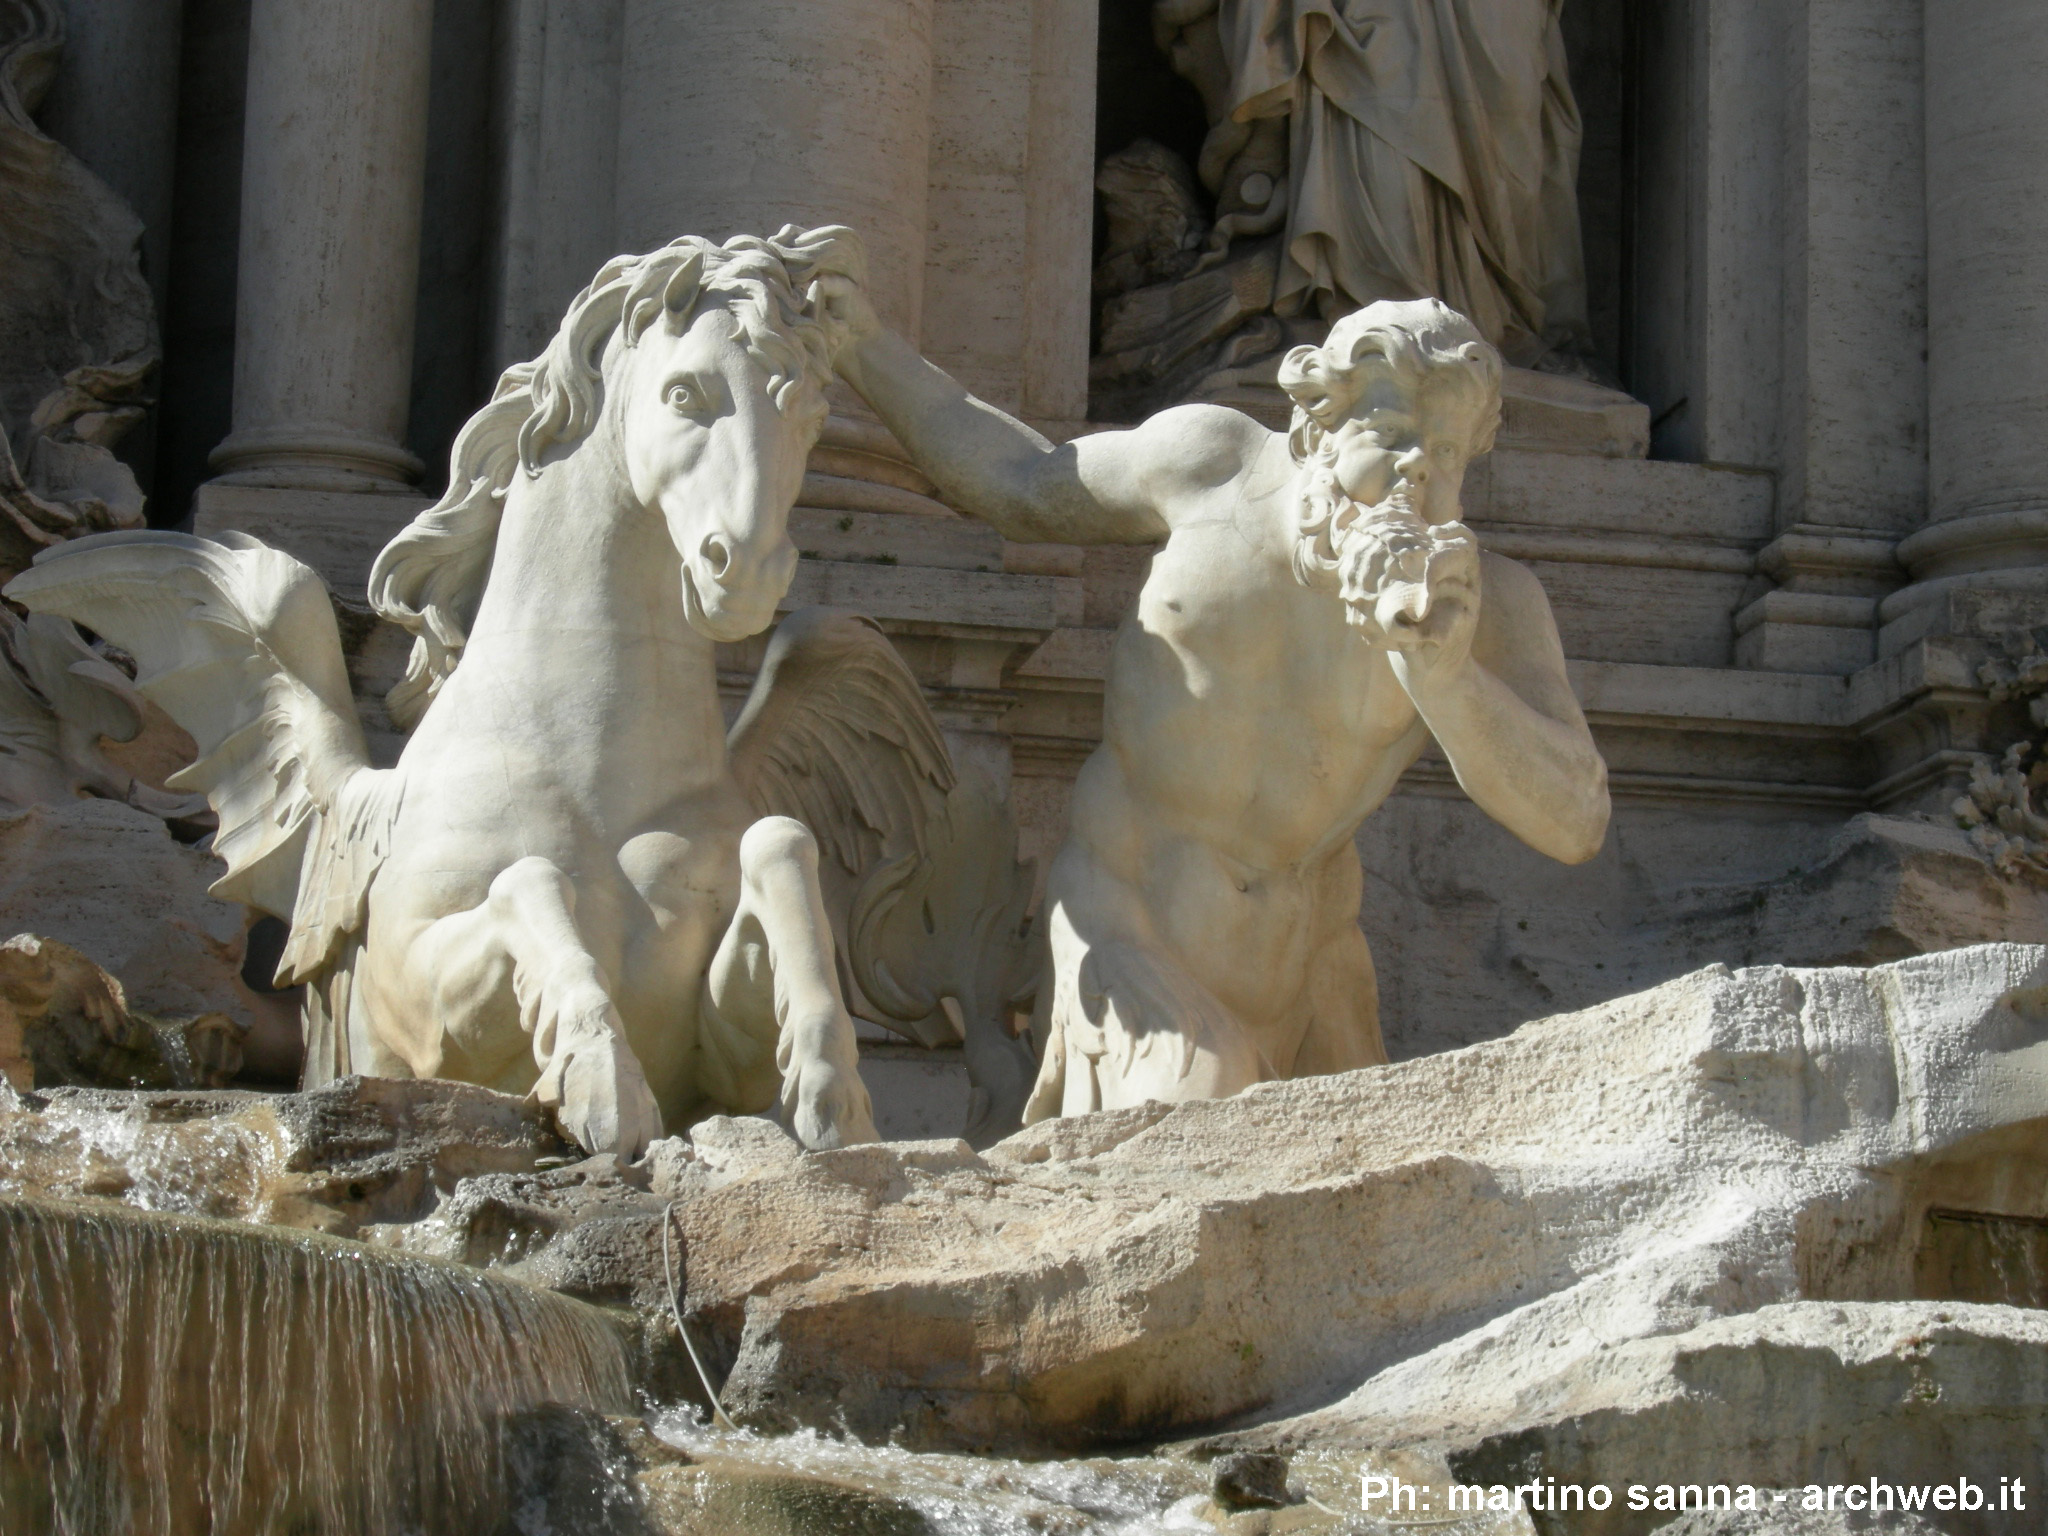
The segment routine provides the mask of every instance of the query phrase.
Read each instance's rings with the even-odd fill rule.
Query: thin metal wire
[[[674,1230],[677,1207],[672,1201],[665,1209],[663,1224],[663,1244],[664,1274],[673,1317],[684,1345],[709,1401],[714,1426],[725,1431],[736,1432],[737,1427],[722,1408],[719,1391],[713,1387],[709,1374],[693,1342],[682,1312],[681,1297],[671,1257],[672,1236],[679,1247],[681,1238]]]

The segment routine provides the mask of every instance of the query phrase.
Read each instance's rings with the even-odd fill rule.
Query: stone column
[[[422,465],[401,446],[407,421],[424,176],[433,0],[253,0],[238,276],[233,431],[211,458],[226,482],[320,490],[392,490],[419,474]]]
[[[876,306],[887,321],[917,340],[923,288],[930,146],[932,0],[627,0],[623,38],[616,204],[620,248],[640,252],[682,235],[772,234],[783,224],[850,224],[867,243]]]
[[[164,313],[177,124],[182,6],[157,0],[99,0],[94,4],[67,7],[65,43],[55,81],[39,115],[47,132],[66,146],[131,206],[143,222],[144,269],[160,319]]]
[[[1783,150],[1751,163],[1743,181],[1777,188],[1783,308],[1760,313],[1744,296],[1768,265],[1746,260],[1725,219],[1713,221],[1728,257],[1714,266],[1711,330],[1738,344],[1720,349],[1707,399],[1702,447],[1709,462],[1771,463],[1773,438],[1779,474],[1778,537],[1759,554],[1758,568],[1779,585],[1736,614],[1738,666],[1846,675],[1873,662],[1878,602],[1903,582],[1892,550],[1926,515],[1926,229],[1918,213],[1923,196],[1921,0],[1768,0],[1768,21],[1783,37],[1767,72],[1730,72],[1728,90],[1746,89],[1742,107],[1782,115]],[[1745,378],[1742,340],[1761,342],[1782,331],[1779,358],[1750,357]],[[1741,437],[1754,446],[1746,458],[1727,450]]]
[[[1915,583],[1885,601],[1880,649],[1889,652],[1918,637],[1917,613],[1954,585],[2048,587],[2048,90],[2048,34],[2036,0],[1932,0],[1925,6],[1929,353],[1930,522],[1901,542],[1897,553]]]

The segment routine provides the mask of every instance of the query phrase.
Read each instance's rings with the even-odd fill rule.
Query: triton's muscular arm
[[[827,280],[827,300],[850,334],[836,362],[842,377],[866,399],[948,501],[1019,542],[1150,543],[1167,537],[1175,523],[1175,507],[1190,494],[1222,484],[1242,473],[1254,456],[1264,429],[1238,413],[1215,407],[1183,407],[1163,412],[1133,430],[1097,433],[1057,447],[1025,425],[975,397],[878,322],[859,288],[844,279]]]
[[[1561,645],[1546,597],[1534,575],[1511,560],[1482,556],[1483,603],[1466,652],[1455,643],[1437,653],[1428,641],[1390,654],[1395,670],[1470,798],[1532,848],[1568,864],[1584,863],[1600,851],[1610,815],[1606,770],[1570,686]]]

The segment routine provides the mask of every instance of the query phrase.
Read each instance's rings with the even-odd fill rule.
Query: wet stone
[[[1290,1494],[1288,1483],[1289,1461],[1286,1456],[1271,1452],[1239,1451],[1220,1456],[1211,1464],[1212,1496],[1219,1507],[1230,1511],[1279,1508],[1300,1501]]]

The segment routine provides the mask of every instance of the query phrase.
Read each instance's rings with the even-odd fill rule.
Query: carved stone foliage
[[[1973,766],[1969,790],[1952,804],[1955,817],[1969,832],[1971,842],[2004,874],[2048,886],[2048,762],[2048,656],[2042,631],[2030,630],[2002,638],[2003,654],[1983,663],[1978,673],[1993,703],[2024,701],[2035,733],[2012,743],[1997,762],[1984,761]]]

